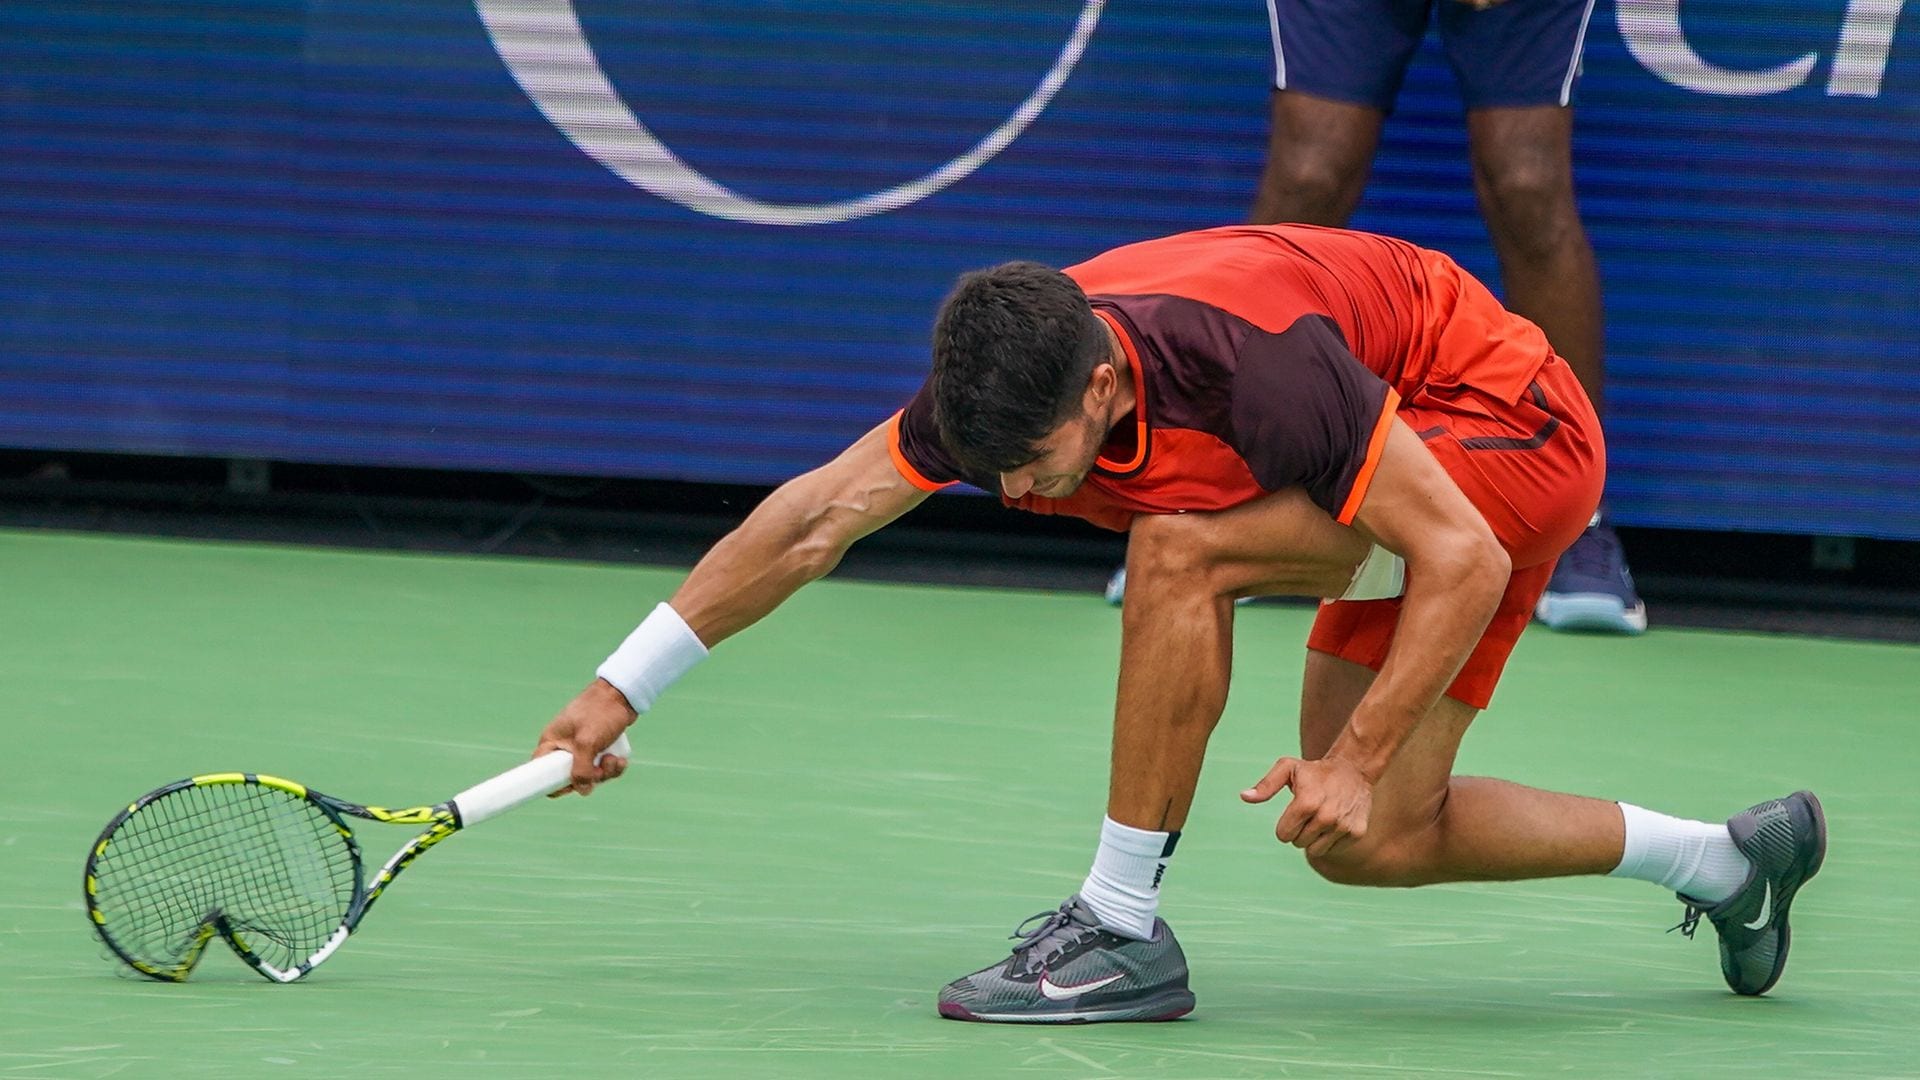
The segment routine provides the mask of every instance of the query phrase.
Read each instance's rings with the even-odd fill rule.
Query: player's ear
[[[1116,368],[1112,363],[1104,361],[1095,365],[1090,375],[1083,402],[1089,412],[1096,412],[1113,400],[1118,386],[1118,377]]]

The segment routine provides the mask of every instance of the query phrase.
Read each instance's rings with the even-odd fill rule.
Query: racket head
[[[161,981],[185,981],[214,936],[221,936],[250,967],[281,982],[299,976],[314,958],[340,937],[365,903],[364,871],[358,843],[331,801],[294,782],[259,774],[219,773],[179,780],[140,797],[108,823],[90,850],[85,866],[84,897],[90,921],[105,946],[132,970]]]

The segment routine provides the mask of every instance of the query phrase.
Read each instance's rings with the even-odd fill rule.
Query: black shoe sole
[[[1166,992],[1134,1004],[1112,1004],[1088,1009],[1068,1009],[1052,1012],[1036,1012],[1001,1014],[977,1014],[955,1002],[941,1002],[938,1006],[939,1015],[947,1019],[988,1023],[1033,1024],[1073,1024],[1127,1022],[1157,1022],[1173,1020],[1186,1015],[1195,1008],[1195,998],[1190,990],[1181,989]]]

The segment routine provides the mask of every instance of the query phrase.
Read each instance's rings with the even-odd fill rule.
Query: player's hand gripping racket
[[[88,855],[85,871],[85,903],[96,932],[118,958],[145,976],[183,982],[216,934],[261,975],[284,983],[299,979],[330,956],[355,929],[384,890],[421,852],[465,828],[569,784],[572,754],[556,749],[434,805],[393,810],[350,803],[277,777],[240,773],[206,774],[166,785],[138,799],[109,823]],[[358,844],[346,818],[427,827],[385,862],[368,885]],[[603,754],[628,758],[632,749],[623,733]]]

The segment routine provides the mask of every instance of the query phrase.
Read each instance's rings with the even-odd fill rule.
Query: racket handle
[[[572,769],[572,754],[564,750],[555,750],[466,789],[452,799],[463,826],[470,826],[504,812],[532,799],[565,787],[570,781]],[[631,744],[623,732],[596,760],[607,755],[631,758]]]

